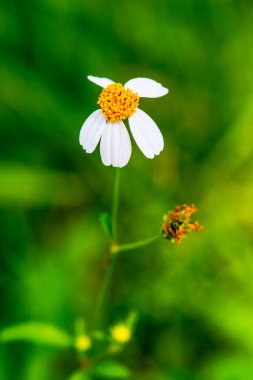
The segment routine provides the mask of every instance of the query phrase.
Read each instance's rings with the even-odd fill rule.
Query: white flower
[[[124,86],[119,83],[115,83],[109,79],[105,78],[100,78],[92,76],[88,76],[89,80],[104,88],[99,96],[98,103],[101,108],[95,111],[87,118],[82,127],[80,133],[79,140],[84,150],[88,153],[92,153],[100,141],[100,152],[102,161],[106,166],[121,167],[125,166],[128,162],[130,158],[132,150],[130,138],[127,130],[122,120],[128,119],[131,132],[138,146],[145,156],[151,159],[160,154],[163,149],[164,145],[163,137],[156,123],[143,111],[138,108],[140,97],[154,98],[163,96],[168,93],[168,89],[164,88],[161,84],[153,80],[145,78],[137,78],[129,80]]]

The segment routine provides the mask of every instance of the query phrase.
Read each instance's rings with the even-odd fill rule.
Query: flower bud
[[[89,350],[91,346],[91,339],[86,335],[83,335],[76,337],[75,342],[75,346],[77,350],[84,352]]]
[[[131,338],[132,333],[128,326],[124,324],[118,324],[111,328],[111,335],[114,341],[120,344],[124,344],[128,342]]]

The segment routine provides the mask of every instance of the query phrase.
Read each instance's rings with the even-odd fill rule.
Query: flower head
[[[123,120],[128,119],[131,132],[138,146],[145,156],[151,159],[160,154],[163,149],[164,145],[162,134],[154,121],[143,111],[138,108],[140,97],[156,98],[167,94],[169,91],[160,84],[153,80],[145,78],[137,78],[130,80],[124,85],[112,81],[106,78],[100,78],[92,76],[88,76],[89,80],[104,88],[103,89],[98,99],[99,109],[93,112],[85,121],[80,131],[79,140],[84,150],[88,153],[93,153],[100,140],[100,151],[102,162],[107,166],[122,167],[126,165],[130,158],[132,150],[130,138],[126,127]]]
[[[189,232],[201,230],[203,227],[199,223],[195,221],[191,221],[191,217],[198,209],[193,205],[189,205],[183,204],[185,205],[178,206],[173,210],[164,215],[163,220],[162,231],[164,238],[172,241],[176,241],[180,246],[181,241]]]
[[[84,352],[89,350],[91,346],[91,339],[86,335],[81,335],[77,337],[76,338],[75,342],[75,346],[79,351],[83,351]]]
[[[124,324],[119,324],[112,327],[111,331],[111,335],[114,341],[121,344],[127,343],[131,338],[132,333],[128,326]]]

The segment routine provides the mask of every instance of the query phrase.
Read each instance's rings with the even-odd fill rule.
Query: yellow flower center
[[[104,116],[108,122],[116,122],[120,120],[124,120],[134,114],[136,109],[138,106],[140,97],[135,93],[133,93],[130,89],[124,88],[123,84],[117,83],[115,84],[111,84],[104,88],[100,95],[97,103],[101,106],[102,112]]]

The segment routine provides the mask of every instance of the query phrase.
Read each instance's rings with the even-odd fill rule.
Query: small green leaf
[[[138,321],[139,317],[139,312],[135,310],[132,310],[129,314],[127,318],[125,323],[126,323],[127,327],[128,326],[132,333],[135,331],[136,325]]]
[[[57,327],[52,325],[48,324],[33,322],[27,322],[27,323],[11,326],[6,328],[0,332],[0,342],[6,343],[9,342],[22,340],[25,341],[29,341],[38,344],[51,346],[61,348],[73,346],[72,345],[73,342],[71,336]]]
[[[91,378],[88,372],[84,371],[80,371],[76,372],[70,376],[68,380],[90,380]]]
[[[110,238],[112,238],[113,235],[112,230],[112,226],[110,216],[107,212],[100,214],[100,219],[101,225],[103,229]]]
[[[113,360],[109,360],[101,363],[97,365],[97,366],[93,371],[93,373],[97,379],[114,379],[116,380],[127,379],[130,373],[128,369],[125,366],[118,362]]]

